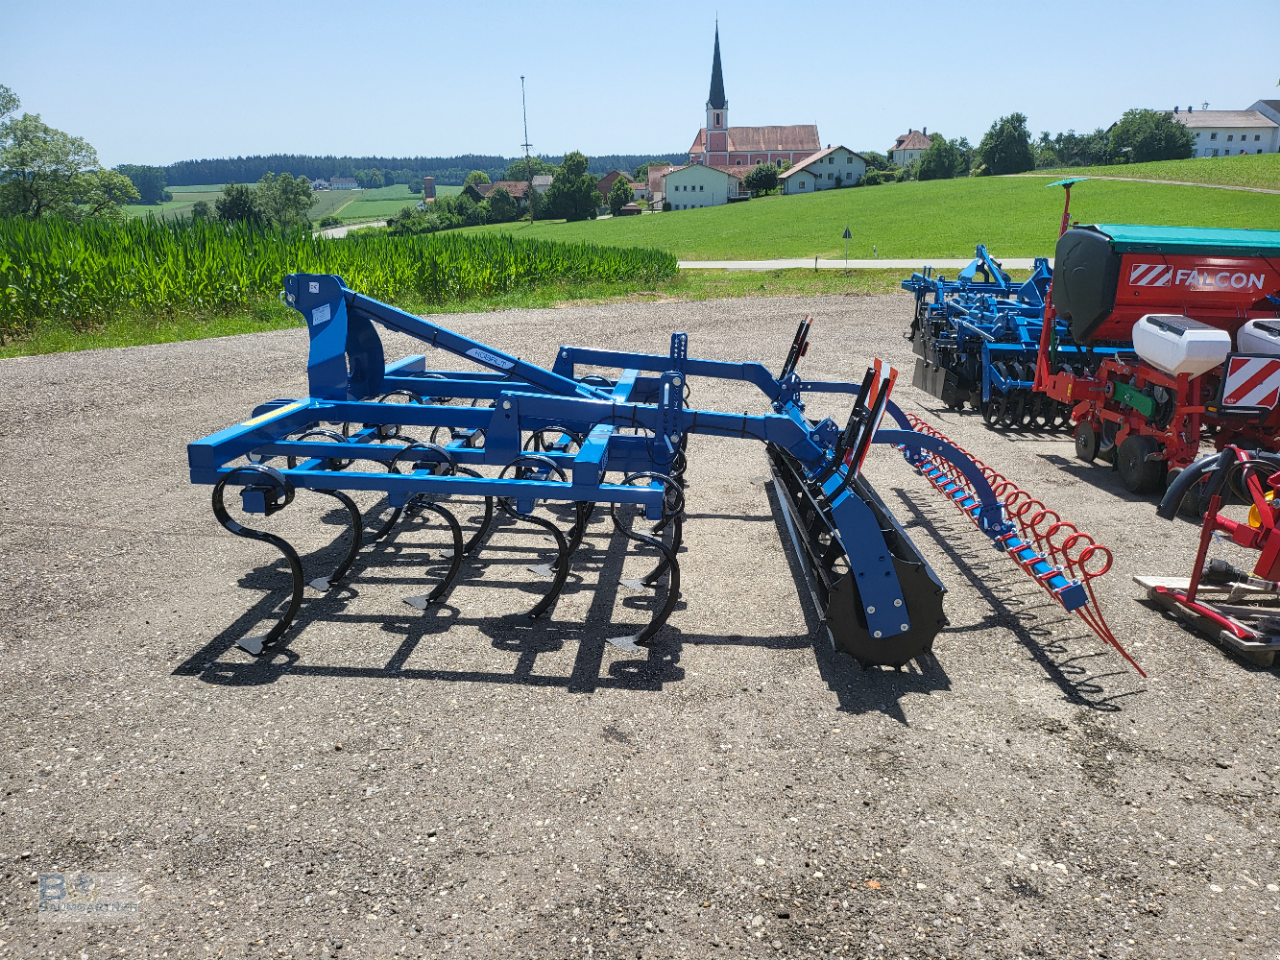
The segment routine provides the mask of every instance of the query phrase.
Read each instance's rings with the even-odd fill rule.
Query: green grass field
[[[387,187],[360,191],[359,196],[350,204],[344,207],[339,215],[342,220],[348,222],[377,219],[383,219],[399,212],[404,206],[416,204],[421,198],[421,194],[412,194],[406,184],[397,184]]]
[[[1129,179],[1142,178],[1280,190],[1280,154],[1213,157],[1089,168],[1066,168],[1036,173],[1056,176],[1103,176]]]
[[[166,217],[189,216],[195,203],[201,200],[205,201],[212,208],[215,201],[222,195],[220,191],[202,190],[200,191],[173,192],[173,201],[153,205],[131,204],[124,206],[124,211],[127,216],[143,217],[149,214],[158,217]]]
[[[314,222],[326,216],[337,216],[348,222],[386,218],[398,212],[407,204],[415,204],[422,195],[411,193],[407,185],[397,184],[392,186],[369,190],[337,191],[315,191],[310,216]],[[202,200],[212,206],[221,195],[223,184],[171,187],[172,201],[156,205],[127,205],[124,212],[129,216],[145,216],[149,214],[159,217],[189,216],[195,203]],[[461,192],[462,186],[444,186],[436,187],[438,196],[456,195]]]
[[[226,185],[224,184],[209,184],[205,185],[196,185],[174,186],[167,187],[176,200],[180,194],[193,193],[207,193],[211,192],[216,193],[222,191]]]
[[[504,231],[547,239],[585,241],[614,246],[639,245],[667,250],[683,260],[843,257],[843,229],[850,228],[849,257],[871,258],[874,244],[880,258],[970,257],[980,241],[999,257],[1052,256],[1062,209],[1063,192],[1040,178],[1002,177],[904,183],[824,192],[808,196],[766,197],[727,206],[570,224],[561,222],[517,223],[467,229]],[[1141,183],[1093,181],[1073,190],[1072,213],[1078,221],[1280,229],[1280,196]]]

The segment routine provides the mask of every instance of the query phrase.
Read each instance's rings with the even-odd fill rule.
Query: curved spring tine
[[[514,508],[503,503],[503,509],[513,518],[538,525],[553,535],[557,544],[558,555],[556,561],[550,566],[555,576],[550,589],[528,615],[531,619],[535,619],[547,611],[557,600],[567,580],[570,552],[567,540],[562,532],[554,523],[534,515],[517,513]]]
[[[553,535],[556,541],[558,553],[557,559],[551,566],[553,581],[550,589],[528,615],[531,619],[535,619],[547,611],[557,600],[567,580],[570,554],[568,541],[561,530],[552,522],[531,514],[519,514],[510,498],[499,498],[499,505],[512,518],[532,523],[543,528]],[[536,454],[526,453],[518,456],[505,466],[498,477],[504,478],[508,470],[515,468],[517,477],[527,470],[546,469],[558,475],[562,481],[566,478],[563,470],[550,458]]]
[[[484,499],[485,507],[485,512],[479,528],[465,543],[462,547],[462,555],[468,555],[481,544],[487,535],[491,526],[494,515],[494,498],[487,495]],[[457,472],[477,478],[483,477],[477,470],[461,466]]]
[[[662,558],[657,567],[638,582],[644,586],[653,586],[664,573],[669,574],[667,595],[662,606],[643,630],[630,637],[614,638],[609,641],[625,649],[631,649],[648,642],[665,623],[679,598],[679,568],[677,554],[681,541],[684,500],[683,490],[677,481],[663,474],[645,471],[626,476],[621,483],[630,484],[638,480],[659,481],[664,489],[663,511],[671,517],[672,543],[669,547],[660,537],[646,536],[627,529],[617,517],[617,503],[611,504],[611,515],[615,528],[629,539],[652,546],[661,553]]]
[[[401,517],[404,508],[393,508],[389,517],[372,534],[365,539],[364,543],[375,543],[387,536]],[[387,437],[410,445],[419,442],[408,436]],[[398,472],[393,461],[387,464],[388,472]]]
[[[588,501],[574,502],[575,512],[575,525],[570,529],[567,539],[568,555],[569,559],[579,548],[584,538],[587,526],[594,512],[596,503]],[[553,567],[561,562],[558,556]]]
[[[325,593],[348,572],[363,544],[363,524],[361,514],[355,502],[346,494],[340,491],[318,489],[314,492],[332,497],[340,501],[346,509],[352,521],[352,539],[347,554],[332,573],[327,577],[313,579],[308,583],[312,588]]]
[[[450,474],[457,472],[457,464],[455,458],[443,448],[433,443],[419,441],[406,435],[393,435],[384,438],[406,443],[406,445],[387,465],[388,473],[399,473],[398,462],[412,449],[426,449],[441,455],[442,462],[450,468]],[[379,541],[389,534],[404,513],[404,507],[393,508],[389,517],[373,534],[366,542],[371,543]]]
[[[358,507],[350,497],[340,491],[319,489],[313,492],[333,497],[339,500],[347,510],[352,522],[353,538],[347,555],[329,577],[318,577],[308,582],[309,586],[321,592],[326,592],[347,573],[355,559],[363,542],[363,521]],[[316,437],[325,437],[337,443],[347,443],[348,438],[333,430],[322,428],[313,428],[291,439],[298,441],[303,441]],[[332,470],[340,471],[351,465],[354,461],[350,459],[329,458],[327,462]],[[290,454],[287,458],[287,465],[291,470],[296,467],[298,458]]]
[[[665,570],[669,572],[667,595],[662,606],[652,617],[650,623],[637,633],[626,637],[609,638],[609,641],[625,650],[634,650],[648,643],[668,619],[679,597],[679,565],[675,552],[659,539],[643,535],[627,529],[617,516],[617,504],[611,504],[611,515],[616,529],[630,540],[644,543],[661,552],[663,559],[655,574]]]
[[[672,555],[677,554],[682,543],[682,533],[683,517],[681,513],[674,516],[671,526],[672,536],[670,548]],[[665,555],[656,568],[640,581],[647,586],[653,586],[661,576],[667,570],[668,564],[667,558]],[[659,533],[659,529],[655,529],[653,533]]]
[[[404,602],[420,610],[424,611],[443,598],[457,577],[461,567],[461,562],[464,551],[461,527],[456,517],[446,508],[436,503],[422,499],[415,499],[414,506],[434,512],[445,520],[451,530],[453,542],[453,549],[450,567],[444,578],[429,594],[404,598]]]
[[[303,597],[304,585],[301,560],[292,546],[283,538],[267,532],[245,527],[231,518],[225,506],[223,496],[226,485],[237,475],[248,474],[267,478],[284,492],[286,502],[275,509],[281,509],[293,501],[294,486],[276,470],[260,465],[252,464],[234,469],[219,481],[212,493],[213,513],[223,527],[236,536],[268,543],[280,550],[289,564],[292,580],[292,593],[287,610],[277,623],[263,636],[243,637],[236,644],[255,656],[262,653],[263,649],[278,640],[290,626],[299,611]]]

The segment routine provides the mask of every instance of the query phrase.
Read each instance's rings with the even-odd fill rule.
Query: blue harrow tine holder
[[[691,358],[685,333],[673,333],[665,355],[560,346],[550,367],[534,364],[351,290],[335,275],[295,274],[286,278],[286,301],[304,317],[309,333],[308,396],[264,402],[248,418],[188,446],[191,481],[213,486],[214,515],[231,533],[268,543],[284,554],[293,583],[288,605],[266,635],[238,641],[253,654],[279,643],[304,604],[308,584],[297,551],[278,535],[243,527],[228,514],[223,497],[238,489],[244,513],[268,517],[288,507],[301,490],[337,498],[351,515],[354,543],[337,569],[308,583],[322,593],[343,577],[359,576],[361,547],[388,535],[403,514],[424,510],[445,521],[452,541],[448,569],[431,591],[405,600],[423,611],[444,602],[465,561],[483,551],[494,513],[548,533],[557,556],[545,569],[551,583],[529,616],[552,612],[593,512],[607,504],[616,532],[657,557],[654,569],[631,585],[655,592],[650,622],[631,635],[607,639],[628,650],[651,642],[672,614],[679,596],[682,520],[689,493],[685,477],[692,434],[748,439],[764,443],[782,508],[808,570],[834,645],[863,663],[899,666],[929,649],[945,620],[942,583],[859,469],[872,442],[898,447],[913,466],[944,460],[967,479],[973,500],[970,516],[997,547],[1012,528],[1001,505],[972,459],[945,440],[917,432],[889,396],[893,381],[878,362],[863,383],[803,380],[795,369],[809,347],[810,320],[801,323],[779,377],[760,364]],[[690,379],[709,378],[750,383],[764,394],[771,411],[756,415],[697,409],[688,404]],[[467,371],[429,369],[421,353],[387,362],[377,325],[475,364]],[[854,399],[846,424],[805,417],[804,393],[844,394]],[[357,491],[385,495],[391,516],[374,530],[350,497]],[[542,503],[569,507],[575,521],[568,531],[536,511]],[[486,505],[478,529],[463,526],[453,511],[461,502],[471,509]],[[651,528],[643,534],[621,514],[637,508]]]

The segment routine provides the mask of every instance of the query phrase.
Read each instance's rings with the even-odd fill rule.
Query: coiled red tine
[[[1064,562],[1062,558],[1062,547],[1060,543],[1055,542],[1054,538],[1059,532],[1066,531],[1068,535],[1079,532],[1077,527],[1068,521],[1059,520],[1050,527],[1045,536],[1046,545],[1051,557],[1056,564],[1060,565]]]
[[[1113,556],[1109,550],[1003,475],[956,445],[944,434],[914,414],[907,414],[908,420],[913,430],[949,443],[972,461],[1005,509],[1007,516],[1015,522],[1024,540],[1034,541],[1036,547],[1052,564],[1083,585],[1088,594],[1088,602],[1074,611],[1096,636],[1114,648],[1145,678],[1146,674],[1117,641],[1102,613],[1092,582],[1112,568]],[[929,452],[926,459],[937,472],[930,480],[940,490],[948,483],[974,494],[973,485],[961,469],[942,456]],[[1030,561],[1026,564],[1012,557],[1026,572],[1031,573]],[[1046,590],[1050,589],[1044,580],[1036,578]],[[977,525],[977,518],[966,511],[971,521]]]

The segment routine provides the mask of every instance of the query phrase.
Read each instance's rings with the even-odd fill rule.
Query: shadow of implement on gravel
[[[762,646],[790,650],[810,645],[808,636],[744,637],[688,634],[669,622],[650,645],[629,656],[614,655],[606,665],[607,639],[636,631],[663,595],[620,593],[624,562],[652,565],[657,557],[649,551],[638,552],[622,537],[589,532],[571,562],[569,580],[558,603],[583,591],[592,591],[586,616],[576,622],[557,620],[554,606],[548,616],[532,621],[525,611],[546,588],[546,581],[530,581],[525,565],[545,559],[547,545],[539,532],[512,525],[494,527],[508,542],[499,546],[487,541],[478,558],[464,560],[455,588],[480,582],[513,594],[511,614],[468,617],[450,598],[422,613],[396,604],[389,613],[356,613],[349,609],[364,585],[420,591],[433,565],[447,565],[437,557],[429,560],[422,543],[400,543],[401,534],[419,535],[426,528],[409,523],[361,551],[347,578],[324,595],[307,595],[296,619],[282,639],[259,658],[223,656],[260,623],[272,619],[288,600],[281,586],[289,577],[283,560],[263,564],[242,577],[239,585],[264,594],[217,635],[175,668],[174,673],[221,685],[250,686],[269,684],[289,675],[378,679],[494,683],[565,689],[574,694],[609,688],[661,691],[666,683],[684,680],[680,659],[685,644]],[[451,629],[469,626],[489,640],[491,648],[515,657],[511,671],[421,668],[408,665],[419,647],[445,643]],[[370,641],[350,655],[356,663],[309,662],[293,647],[316,624],[362,628],[354,632]],[[559,652],[571,642],[578,646],[568,674],[536,672],[539,655]],[[302,558],[305,570],[324,568],[344,551],[342,538]],[[390,635],[397,640],[389,657],[374,664],[374,637]],[[617,609],[635,611],[641,622],[613,623]],[[323,645],[315,651],[317,657],[335,652]]]
[[[1108,693],[1106,682],[1114,678],[1140,679],[1127,668],[1092,674],[1093,665],[1110,665],[1111,648],[1095,638],[1081,623],[1021,575],[1011,560],[993,550],[988,541],[956,513],[921,507],[902,487],[893,491],[916,521],[904,525],[909,531],[912,526],[924,529],[953,562],[955,570],[961,573],[991,607],[991,613],[979,624],[967,626],[965,630],[1003,625],[1015,636],[1071,704],[1100,712],[1120,712],[1122,699],[1147,692],[1143,686]],[[1068,648],[1071,640],[1092,640],[1097,646],[1094,652],[1072,656]],[[977,573],[983,567],[994,567],[995,577],[988,582]],[[1072,636],[1051,632],[1054,626],[1074,628]]]
[[[899,700],[905,695],[951,690],[950,680],[940,662],[930,654],[919,657],[898,671],[888,668],[864,668],[851,657],[834,649],[810,588],[807,568],[789,535],[773,480],[764,484],[808,630],[804,644],[813,648],[821,677],[837,696],[840,710],[856,714],[882,713],[905,725],[907,720]]]

